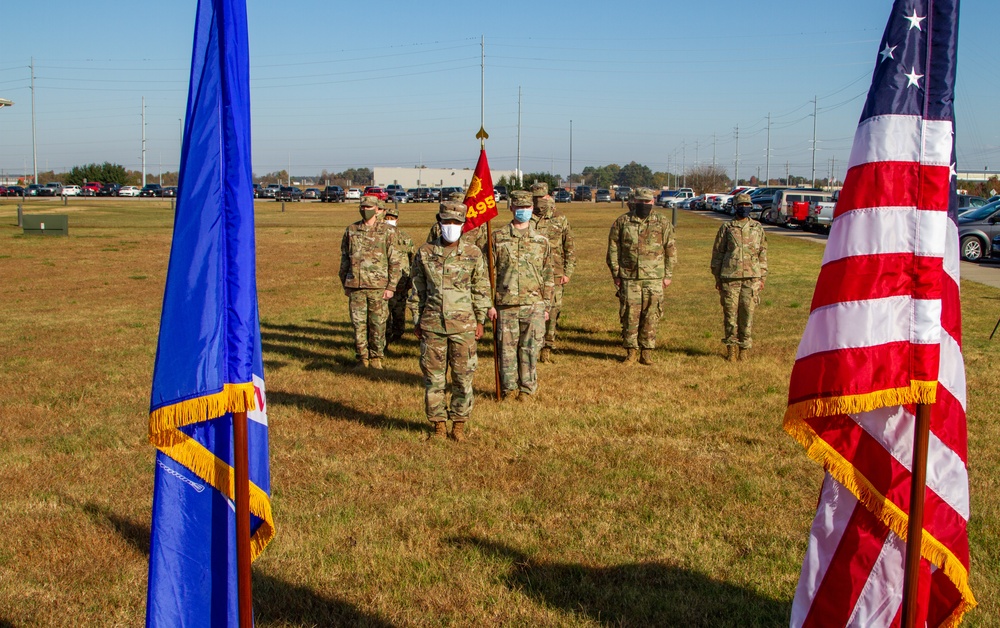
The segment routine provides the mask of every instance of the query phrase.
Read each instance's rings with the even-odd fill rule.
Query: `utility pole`
[[[713,158],[712,162],[713,174],[716,167],[717,167],[716,154],[717,134],[713,133]]]
[[[32,135],[33,163],[33,183],[38,185],[37,156],[36,131],[35,116],[35,93],[33,56],[31,60],[30,70],[31,74],[31,97]]]
[[[686,187],[686,141],[682,141],[682,187]]]
[[[786,176],[785,181],[787,186],[791,187],[790,177],[789,170],[789,162],[786,161]]]
[[[767,143],[766,156],[765,177],[767,180],[765,185],[769,185],[770,177],[770,140],[771,120],[771,116],[770,111],[767,116]]]
[[[145,112],[144,95],[141,100],[141,156],[142,184],[144,188],[146,184],[146,145],[145,130],[146,126],[145,119]]]
[[[574,121],[570,120],[569,150],[569,183],[572,187],[572,179],[573,175],[572,160],[573,150],[572,152],[573,134],[573,122]]]
[[[814,121],[812,155],[812,187],[816,188],[816,161],[817,139],[817,117],[818,109],[816,96],[814,96],[814,115],[813,113]]]
[[[517,147],[516,168],[518,180],[518,185],[519,187],[523,186],[523,180],[520,163],[520,150],[521,128],[521,87],[519,84],[518,93],[518,113],[517,136]]]
[[[739,186],[739,129],[738,124],[735,128],[735,135],[736,145],[735,149],[734,172],[734,186]]]
[[[696,139],[695,144],[695,156],[694,167],[696,168],[698,167],[699,159],[699,143]]]
[[[287,180],[287,186],[291,186],[290,177],[290,154],[289,152],[288,161],[288,167],[286,172]]]

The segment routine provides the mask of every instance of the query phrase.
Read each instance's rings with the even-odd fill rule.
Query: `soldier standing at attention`
[[[402,258],[396,244],[396,229],[379,219],[379,205],[377,199],[367,196],[362,198],[359,209],[362,219],[348,226],[342,239],[339,277],[345,292],[349,299],[350,317],[354,329],[358,367],[383,368],[382,359],[384,355],[386,324],[388,316],[388,300],[392,298],[401,276]]]
[[[412,268],[412,288],[408,301],[414,317],[414,331],[421,344],[420,366],[424,376],[426,416],[433,426],[432,438],[443,438],[446,434],[446,419],[450,416],[453,425],[451,435],[455,441],[464,441],[464,424],[469,419],[473,405],[473,378],[477,363],[477,341],[483,334],[483,324],[491,305],[489,279],[482,253],[478,247],[460,237],[466,217],[465,203],[450,201],[440,204],[437,217],[442,233],[435,242],[423,244],[416,253]],[[449,412],[445,397],[446,377],[449,366],[451,370],[451,398]]]
[[[487,235],[487,227],[484,223],[462,234],[467,241],[473,242],[486,256],[486,247],[488,246]],[[441,236],[440,223],[435,223],[428,232],[427,243],[433,242]],[[463,202],[465,198],[465,194],[458,192],[452,192],[448,197],[447,201],[458,202]]]
[[[401,255],[401,278],[395,287],[393,296],[389,301],[389,322],[387,328],[387,342],[395,342],[402,338],[405,328],[405,320],[407,296],[410,286],[410,270],[414,257],[414,245],[412,240],[398,225],[399,210],[393,205],[386,208],[385,223],[396,228],[396,237],[397,247]]]
[[[568,283],[575,267],[574,242],[568,219],[565,215],[555,210],[555,202],[550,196],[533,197],[534,208],[531,223],[535,230],[548,239],[551,247],[552,261],[555,283],[552,302],[549,309],[549,318],[546,324],[544,344],[538,361],[545,363],[552,362],[552,354],[555,350],[556,330],[561,308],[564,285]]]
[[[528,401],[537,390],[536,361],[544,340],[545,322],[548,318],[554,285],[550,246],[547,237],[537,233],[531,225],[532,205],[530,193],[526,191],[515,191],[510,194],[513,219],[510,224],[494,232],[492,242],[495,271],[495,307],[489,310],[489,319],[497,321],[499,337],[499,354],[501,387],[504,399],[519,397],[521,401]]]
[[[738,194],[734,200],[735,218],[720,227],[714,244],[711,266],[724,314],[724,334],[723,342],[727,348],[727,358],[730,362],[747,359],[752,345],[752,333],[753,317],[767,274],[767,241],[762,225],[748,216],[753,204],[748,194]]]
[[[631,211],[620,216],[612,225],[608,240],[607,263],[619,295],[623,346],[627,350],[623,363],[634,363],[640,348],[639,363],[646,365],[652,364],[652,351],[655,347],[658,322],[662,314],[663,291],[671,283],[673,268],[676,262],[676,251],[672,225],[669,219],[653,209],[653,191],[647,188],[638,188],[629,203]]]

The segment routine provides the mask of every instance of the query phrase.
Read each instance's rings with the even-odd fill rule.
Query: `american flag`
[[[792,610],[791,626],[897,627],[900,621],[910,490],[915,404],[932,404],[918,618],[933,626],[957,624],[975,602],[968,584],[969,554],[967,524],[970,516],[967,465],[966,387],[961,338],[953,109],[958,25],[959,0],[896,0],[879,48],[871,86],[856,134],[844,186],[840,196],[806,326],[791,377],[785,428],[827,470]]]

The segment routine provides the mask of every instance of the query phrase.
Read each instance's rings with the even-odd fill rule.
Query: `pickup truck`
[[[344,202],[344,192],[341,186],[327,186],[320,194],[319,198],[321,202]]]
[[[805,222],[805,226],[806,230],[829,234],[836,206],[839,196],[839,190],[833,192],[831,200],[827,201],[819,200],[815,200],[810,203]]]

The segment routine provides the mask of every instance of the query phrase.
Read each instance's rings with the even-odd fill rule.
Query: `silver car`
[[[967,261],[978,261],[983,258],[990,256],[991,243],[996,236],[1000,235],[1000,201],[995,201],[963,214],[958,217],[958,224],[960,243],[960,257]]]

